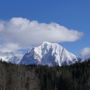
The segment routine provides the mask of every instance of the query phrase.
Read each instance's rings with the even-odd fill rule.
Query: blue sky
[[[89,39],[90,35],[90,0],[0,0],[0,19],[3,20],[8,20],[14,17],[19,17],[26,18],[30,20],[36,20],[40,22],[40,23],[44,22],[42,23],[47,23],[54,22],[64,26],[70,29],[73,29],[84,33],[83,37],[81,39],[74,42],[68,42],[60,43],[70,51],[76,54],[80,52],[83,48],[90,47],[90,37]]]

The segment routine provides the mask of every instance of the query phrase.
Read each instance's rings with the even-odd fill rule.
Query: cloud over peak
[[[44,23],[40,23],[37,21],[31,21],[27,19],[23,18],[13,18],[8,21],[0,21],[0,41],[4,43],[10,42],[11,43],[15,43],[22,47],[30,47],[30,46],[42,43],[43,41],[58,42],[70,42],[75,41],[81,38],[82,34],[83,33],[76,31],[78,30],[73,30],[69,29],[66,27],[56,23],[48,23],[50,24]]]

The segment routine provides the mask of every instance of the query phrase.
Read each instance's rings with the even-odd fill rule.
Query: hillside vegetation
[[[66,66],[60,67],[56,66],[52,67],[44,66],[28,65],[28,66],[12,64],[3,62],[0,62],[0,90],[90,90],[90,60],[87,61],[82,63],[78,63],[70,66]]]

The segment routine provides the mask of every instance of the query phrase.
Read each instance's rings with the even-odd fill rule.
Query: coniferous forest
[[[90,90],[90,60],[87,61],[82,63],[77,63],[73,65],[68,66],[64,66],[60,67],[56,66],[52,67],[45,66],[27,65],[29,66],[21,65],[12,64],[10,63],[0,62],[0,90]]]

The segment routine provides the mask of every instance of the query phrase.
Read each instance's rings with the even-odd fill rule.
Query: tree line
[[[63,67],[56,66],[52,67],[46,66],[30,65],[24,66],[26,65],[20,65],[14,64],[3,62],[1,60],[0,65],[0,90],[90,90],[90,60],[88,60],[82,63],[78,63],[68,66],[61,66]]]

